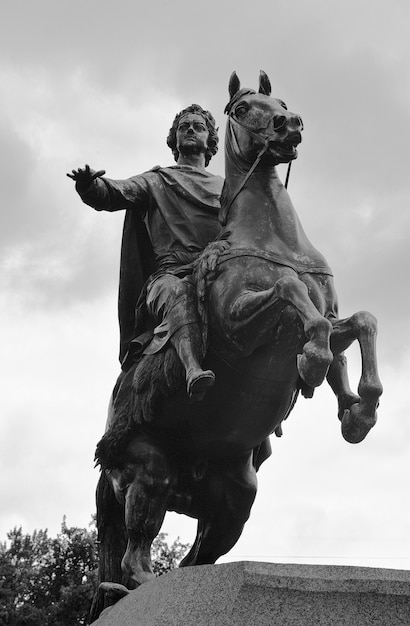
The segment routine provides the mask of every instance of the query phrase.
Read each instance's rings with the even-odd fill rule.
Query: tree
[[[185,555],[191,544],[182,544],[179,537],[169,546],[166,540],[167,534],[165,533],[159,533],[153,542],[151,550],[151,554],[154,573],[158,576],[163,574],[177,567],[179,563]]]
[[[8,542],[0,543],[0,624],[6,626],[73,626],[87,623],[87,617],[97,581],[97,534],[93,522],[88,529],[67,526],[64,517],[60,532],[56,538],[49,538],[47,530],[35,530],[32,535],[23,533],[22,528],[15,528],[8,533]],[[160,533],[153,543],[152,552],[154,573],[160,575],[176,567],[190,546],[177,539],[169,547],[165,533]]]
[[[2,624],[9,626],[45,626],[58,624],[62,626],[77,624],[85,624],[90,602],[95,586],[97,562],[96,553],[96,529],[68,528],[64,519],[60,531],[56,538],[49,538],[46,530],[34,531],[32,535],[23,533],[22,528],[15,528],[8,533],[9,546],[4,542],[0,547],[0,600]]]

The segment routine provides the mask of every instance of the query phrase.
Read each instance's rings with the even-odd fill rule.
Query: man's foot
[[[203,399],[208,388],[214,385],[215,379],[214,373],[210,370],[203,370],[199,368],[188,370],[187,375],[187,393],[190,398],[195,401],[199,401]]]

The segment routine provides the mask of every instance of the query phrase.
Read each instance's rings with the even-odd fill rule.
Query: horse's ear
[[[231,75],[229,82],[229,90],[230,98],[232,99],[235,94],[239,91],[240,87],[240,82],[238,77],[235,71],[234,71]]]
[[[271,92],[271,84],[269,78],[266,73],[262,70],[260,70],[259,83],[259,93],[269,96],[270,96]]]

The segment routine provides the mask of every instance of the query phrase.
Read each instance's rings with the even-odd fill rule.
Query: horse
[[[198,304],[206,339],[205,366],[215,372],[216,382],[201,402],[193,402],[184,391],[181,366],[172,346],[157,355],[143,357],[120,375],[112,394],[106,432],[97,447],[97,459],[102,469],[97,495],[97,516],[100,545],[100,582],[122,583],[130,589],[153,578],[150,547],[161,528],[166,511],[175,511],[198,519],[197,536],[181,567],[213,563],[235,545],[248,518],[257,492],[257,470],[270,454],[269,435],[282,435],[281,424],[288,417],[300,393],[308,399],[326,378],[337,398],[342,435],[350,443],[360,443],[374,425],[382,387],[377,371],[376,352],[377,319],[364,310],[340,320],[332,273],[324,257],[310,244],[276,168],[279,163],[291,163],[297,156],[303,130],[302,117],[289,111],[283,101],[272,97],[269,77],[261,70],[258,92],[242,87],[235,71],[230,78],[225,149],[226,175],[221,201],[221,237],[205,249],[197,265]],[[350,389],[344,352],[356,340],[360,343],[362,368],[357,394]]]

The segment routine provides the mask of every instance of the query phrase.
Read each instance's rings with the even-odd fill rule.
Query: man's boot
[[[199,356],[201,353],[201,339],[199,330],[195,324],[190,324],[181,328],[171,337],[171,341],[185,369],[186,375],[187,394],[192,400],[199,401],[203,399],[207,389],[213,385],[215,381],[215,374],[210,370],[203,370],[199,362]]]

